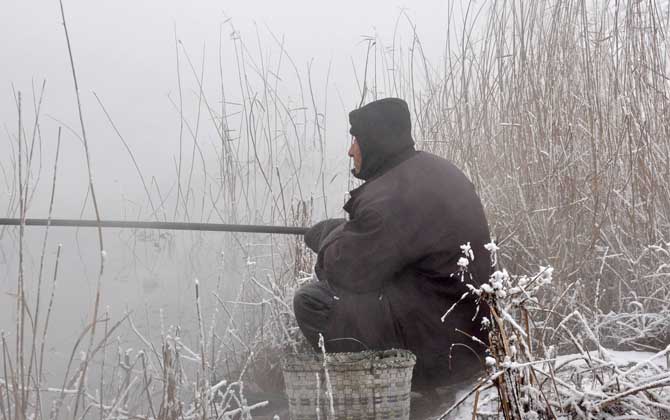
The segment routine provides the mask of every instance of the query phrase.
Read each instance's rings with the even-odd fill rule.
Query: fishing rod
[[[39,219],[31,218],[24,221],[26,226],[82,227],[124,228],[133,229],[187,230],[196,231],[230,232],[302,235],[306,233],[308,228],[304,227],[261,225],[227,224],[207,223],[169,222],[118,221],[120,220],[99,220],[59,219]],[[0,218],[0,226],[17,226],[21,225],[21,219],[13,218]]]

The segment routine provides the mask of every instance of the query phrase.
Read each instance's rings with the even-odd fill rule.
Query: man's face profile
[[[353,158],[355,174],[359,174],[361,169],[362,163],[362,156],[360,148],[355,136],[352,139],[351,145],[348,151],[348,156]]]

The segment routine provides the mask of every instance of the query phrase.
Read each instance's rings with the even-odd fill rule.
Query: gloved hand
[[[346,222],[346,220],[342,218],[338,218],[334,219],[327,219],[317,223],[308,230],[304,235],[305,242],[308,247],[315,252],[318,252],[323,241],[333,229]]]

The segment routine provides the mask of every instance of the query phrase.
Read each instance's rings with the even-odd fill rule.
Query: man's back
[[[447,160],[426,152],[415,152],[413,155],[378,177],[369,181],[352,194],[350,217],[355,220],[357,212],[371,209],[383,216],[384,229],[393,232],[391,239],[400,247],[404,264],[425,276],[433,278],[446,278],[459,271],[458,259],[465,256],[459,246],[470,243],[475,258],[468,267],[474,277],[473,281],[485,281],[490,273],[490,259],[484,245],[490,241],[488,226],[482,205],[472,184],[462,172]]]

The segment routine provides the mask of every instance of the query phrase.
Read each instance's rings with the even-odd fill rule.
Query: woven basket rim
[[[360,352],[326,353],[326,365],[329,370],[342,371],[351,371],[377,369],[402,369],[413,367],[416,362],[416,357],[411,351],[403,349],[390,349],[388,350],[368,350]],[[282,358],[281,365],[283,371],[292,372],[300,372],[319,371],[323,370],[324,364],[322,354],[314,352],[308,353],[288,353]]]

